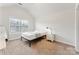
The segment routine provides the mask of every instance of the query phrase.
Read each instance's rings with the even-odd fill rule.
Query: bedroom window
[[[24,32],[28,30],[28,21],[26,20],[18,19],[14,18],[10,18],[9,20],[9,24],[10,32]]]

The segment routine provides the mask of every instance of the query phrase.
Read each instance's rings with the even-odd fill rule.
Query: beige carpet
[[[75,51],[74,47],[60,43],[56,42],[50,42],[45,39],[40,40],[40,39],[32,42],[32,47],[29,47],[28,42],[22,41],[19,39],[11,41],[9,41],[7,42],[7,46],[6,49],[0,50],[0,54],[3,55],[72,55],[76,54]]]

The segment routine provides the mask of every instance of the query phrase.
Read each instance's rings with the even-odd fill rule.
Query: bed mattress
[[[24,37],[24,38],[29,40],[33,40],[39,37],[46,35],[46,32],[44,31],[36,31],[32,32],[28,32],[22,33],[22,37]]]

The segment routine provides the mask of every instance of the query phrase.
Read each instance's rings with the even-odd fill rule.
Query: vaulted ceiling
[[[24,3],[21,5],[20,6],[26,9],[30,12],[33,14],[31,15],[34,15],[36,17],[47,17],[51,15],[51,14],[55,14],[63,11],[71,9],[75,9],[75,3]]]
[[[22,3],[22,5],[20,5],[16,3],[0,3],[0,6],[5,6],[14,5],[14,4],[19,6],[27,10],[36,18],[44,17],[42,18],[47,17],[48,17],[52,15],[53,14],[59,13],[63,11],[65,11],[71,9],[75,9],[75,3]]]

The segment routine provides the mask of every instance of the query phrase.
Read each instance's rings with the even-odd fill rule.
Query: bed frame
[[[21,40],[24,39],[25,39],[29,42],[29,46],[30,48],[32,44],[32,40],[33,41],[36,39],[42,38],[46,38],[46,35],[43,35],[43,36],[30,40],[25,38],[21,36]]]

